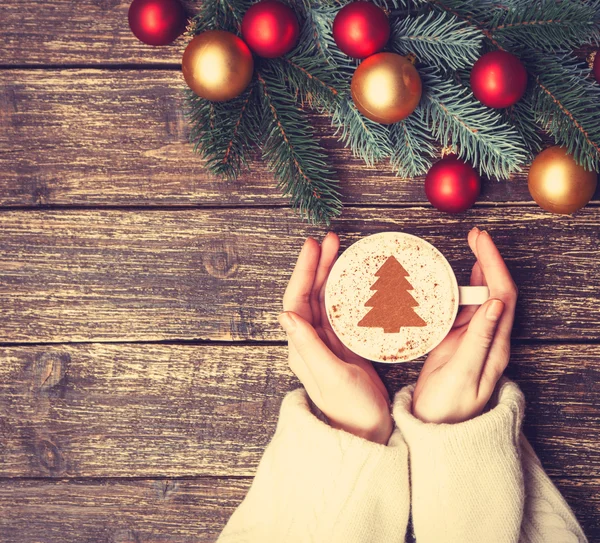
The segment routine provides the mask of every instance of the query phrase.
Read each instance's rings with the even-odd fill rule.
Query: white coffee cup
[[[325,294],[325,305],[332,328],[344,345],[357,354],[373,361],[392,363],[408,362],[428,353],[440,343],[451,329],[460,305],[480,305],[490,297],[486,286],[459,286],[451,266],[441,252],[423,238],[400,232],[385,232],[363,238],[351,246],[338,258],[328,277]]]

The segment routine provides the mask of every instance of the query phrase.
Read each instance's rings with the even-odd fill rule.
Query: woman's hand
[[[429,355],[422,369],[413,394],[413,414],[422,421],[440,423],[453,423],[467,420],[480,414],[489,400],[499,379],[508,363],[510,354],[510,338],[517,298],[517,289],[501,256],[488,233],[475,228],[468,234],[468,243],[477,259],[471,274],[470,285],[487,285],[490,290],[490,300],[480,306],[467,306],[461,310],[450,333]]]
[[[287,333],[289,344],[289,365],[304,386],[311,399],[327,417],[331,425],[374,442],[386,445],[393,428],[388,393],[370,362],[353,353],[343,346],[334,333],[329,322],[324,303],[325,282],[337,257],[340,239],[331,231],[324,239],[321,246],[312,238],[307,239],[301,251],[283,299],[284,312],[279,317],[279,322]]]

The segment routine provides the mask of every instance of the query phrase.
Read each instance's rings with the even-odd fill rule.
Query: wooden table
[[[261,453],[272,435],[283,394],[299,385],[286,364],[286,346],[276,320],[284,288],[303,237],[326,232],[302,223],[280,198],[272,177],[257,160],[251,173],[234,183],[225,183],[208,174],[187,143],[179,63],[185,41],[157,49],[143,45],[129,33],[126,2],[119,0],[10,0],[0,5],[0,312],[0,542],[10,542],[212,542],[248,488]],[[426,203],[421,180],[397,180],[385,167],[367,169],[336,142],[325,118],[314,117],[341,179],[346,209],[333,226],[346,246],[362,236],[391,228],[421,235],[442,249],[465,282],[472,262],[464,237],[474,224],[491,231],[521,290],[509,375],[522,386],[528,401],[525,429],[546,469],[577,514],[591,540],[600,540],[600,443],[598,438],[600,358],[599,200],[573,217],[552,216],[531,203],[524,173],[507,182],[486,181],[480,203],[462,216],[441,215]],[[377,367],[391,392],[416,378],[421,363]]]

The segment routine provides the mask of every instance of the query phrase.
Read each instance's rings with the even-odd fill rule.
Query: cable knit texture
[[[472,420],[457,424],[429,424],[421,422],[412,415],[412,385],[396,393],[393,410],[396,426],[387,446],[375,444],[329,426],[312,413],[306,392],[302,388],[288,394],[283,402],[276,432],[260,463],[251,489],[222,532],[218,543],[395,543],[404,541],[411,503],[414,533],[417,543],[519,542],[524,543],[581,543],[587,541],[571,510],[545,473],[535,454],[520,431],[525,399],[516,384],[502,379],[486,413]]]
[[[219,539],[219,543],[245,542],[268,543],[392,543],[404,541],[410,506],[407,464],[407,448],[398,430],[394,431],[387,446],[373,443],[340,430],[334,429],[316,417],[311,411],[305,391],[301,388],[288,394],[282,404],[279,420],[275,434],[260,463],[253,483],[246,498],[234,513]]]

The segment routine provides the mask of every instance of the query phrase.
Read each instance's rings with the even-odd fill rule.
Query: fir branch
[[[432,164],[432,160],[437,154],[421,107],[418,108],[407,118],[390,126],[390,137],[393,147],[393,152],[390,159],[390,163],[396,174],[404,178],[415,177],[426,174]]]
[[[291,206],[299,209],[302,216],[314,223],[329,223],[332,218],[339,215],[341,211],[341,204],[337,184],[328,166],[325,152],[315,139],[311,126],[303,112],[297,107],[294,96],[275,74],[266,67],[258,76],[262,110],[262,132],[265,136],[263,147],[263,156],[278,179],[280,187],[285,195],[290,197]]]
[[[338,93],[336,83],[346,84],[346,78],[340,79],[338,71],[338,62],[345,61],[333,56],[334,50],[327,37],[321,34],[324,30],[314,19],[315,15],[312,10],[308,15],[303,25],[298,45],[294,49],[287,57],[271,60],[270,65],[278,74],[281,80],[289,85],[297,94],[301,102],[321,111],[325,110],[330,111],[334,109]],[[315,31],[315,24],[320,29]],[[332,66],[337,66],[333,70]]]
[[[553,135],[557,144],[565,146],[579,164],[588,170],[597,170],[600,165],[600,116],[596,113],[600,100],[600,86],[591,79],[589,67],[570,54],[553,55],[532,53],[524,60],[529,72],[534,75],[535,85],[532,100],[536,120],[545,129]]]
[[[249,0],[205,0],[199,5],[197,14],[191,19],[191,28],[189,33],[194,36],[208,30],[224,30],[239,34],[241,27],[241,22],[244,15],[252,2]]]
[[[207,166],[211,172],[231,180],[236,179],[243,167],[247,167],[248,163],[247,158],[251,148],[255,145],[256,137],[259,127],[258,95],[255,83],[251,85],[241,96],[230,101],[222,103],[209,101],[199,97],[188,89],[186,99],[188,107],[186,113],[192,127],[190,133],[190,142],[194,144],[194,151],[199,153],[207,162]]]
[[[521,168],[527,156],[527,151],[516,129],[503,122],[500,114],[484,106],[474,98],[470,91],[453,80],[443,76],[433,68],[420,71],[424,86],[423,97],[421,101],[425,120],[433,135],[444,147],[456,146],[460,157],[468,160],[483,173],[498,178],[504,178]]]
[[[587,43],[598,42],[600,31],[597,21],[594,22],[595,10],[593,4],[576,1],[536,0],[523,0],[515,3],[511,9],[503,10],[496,9],[490,11],[490,17],[487,25],[492,36],[496,40],[504,47],[516,51],[531,49],[552,52],[579,47]]]
[[[273,65],[281,83],[289,85],[302,103],[306,103],[318,110],[329,114],[332,118],[332,125],[337,128],[336,133],[344,144],[351,149],[354,155],[363,159],[367,165],[372,165],[379,160],[390,155],[392,151],[387,128],[366,118],[359,113],[350,96],[349,84],[354,68],[346,55],[340,56],[331,36],[332,11],[328,10],[312,10],[303,28],[302,37],[299,44],[288,58]],[[320,54],[315,55],[314,40],[318,41]]]
[[[354,156],[360,158],[368,165],[372,165],[384,158],[389,157],[392,153],[392,146],[389,136],[389,132],[385,125],[374,122],[360,114],[348,92],[340,96],[337,106],[332,115],[332,123],[337,129],[335,133],[344,144],[352,150]]]
[[[392,36],[389,45],[395,51],[401,54],[415,53],[419,61],[438,66],[444,70],[471,66],[477,60],[481,46],[482,36],[481,32],[449,13],[432,11],[426,14],[396,19],[393,25]]]
[[[300,42],[304,44],[308,52],[329,67],[331,77],[342,82],[347,82],[352,75],[353,70],[357,66],[357,62],[346,55],[339,49],[333,38],[333,21],[340,7],[313,7],[307,14],[306,20],[302,30]]]
[[[535,113],[532,102],[532,92],[530,88],[521,99],[517,103],[510,107],[500,111],[503,121],[512,126],[519,132],[521,139],[525,144],[529,152],[529,159],[533,158],[534,154],[540,151],[542,146],[542,140],[540,135],[540,131],[536,123]]]

